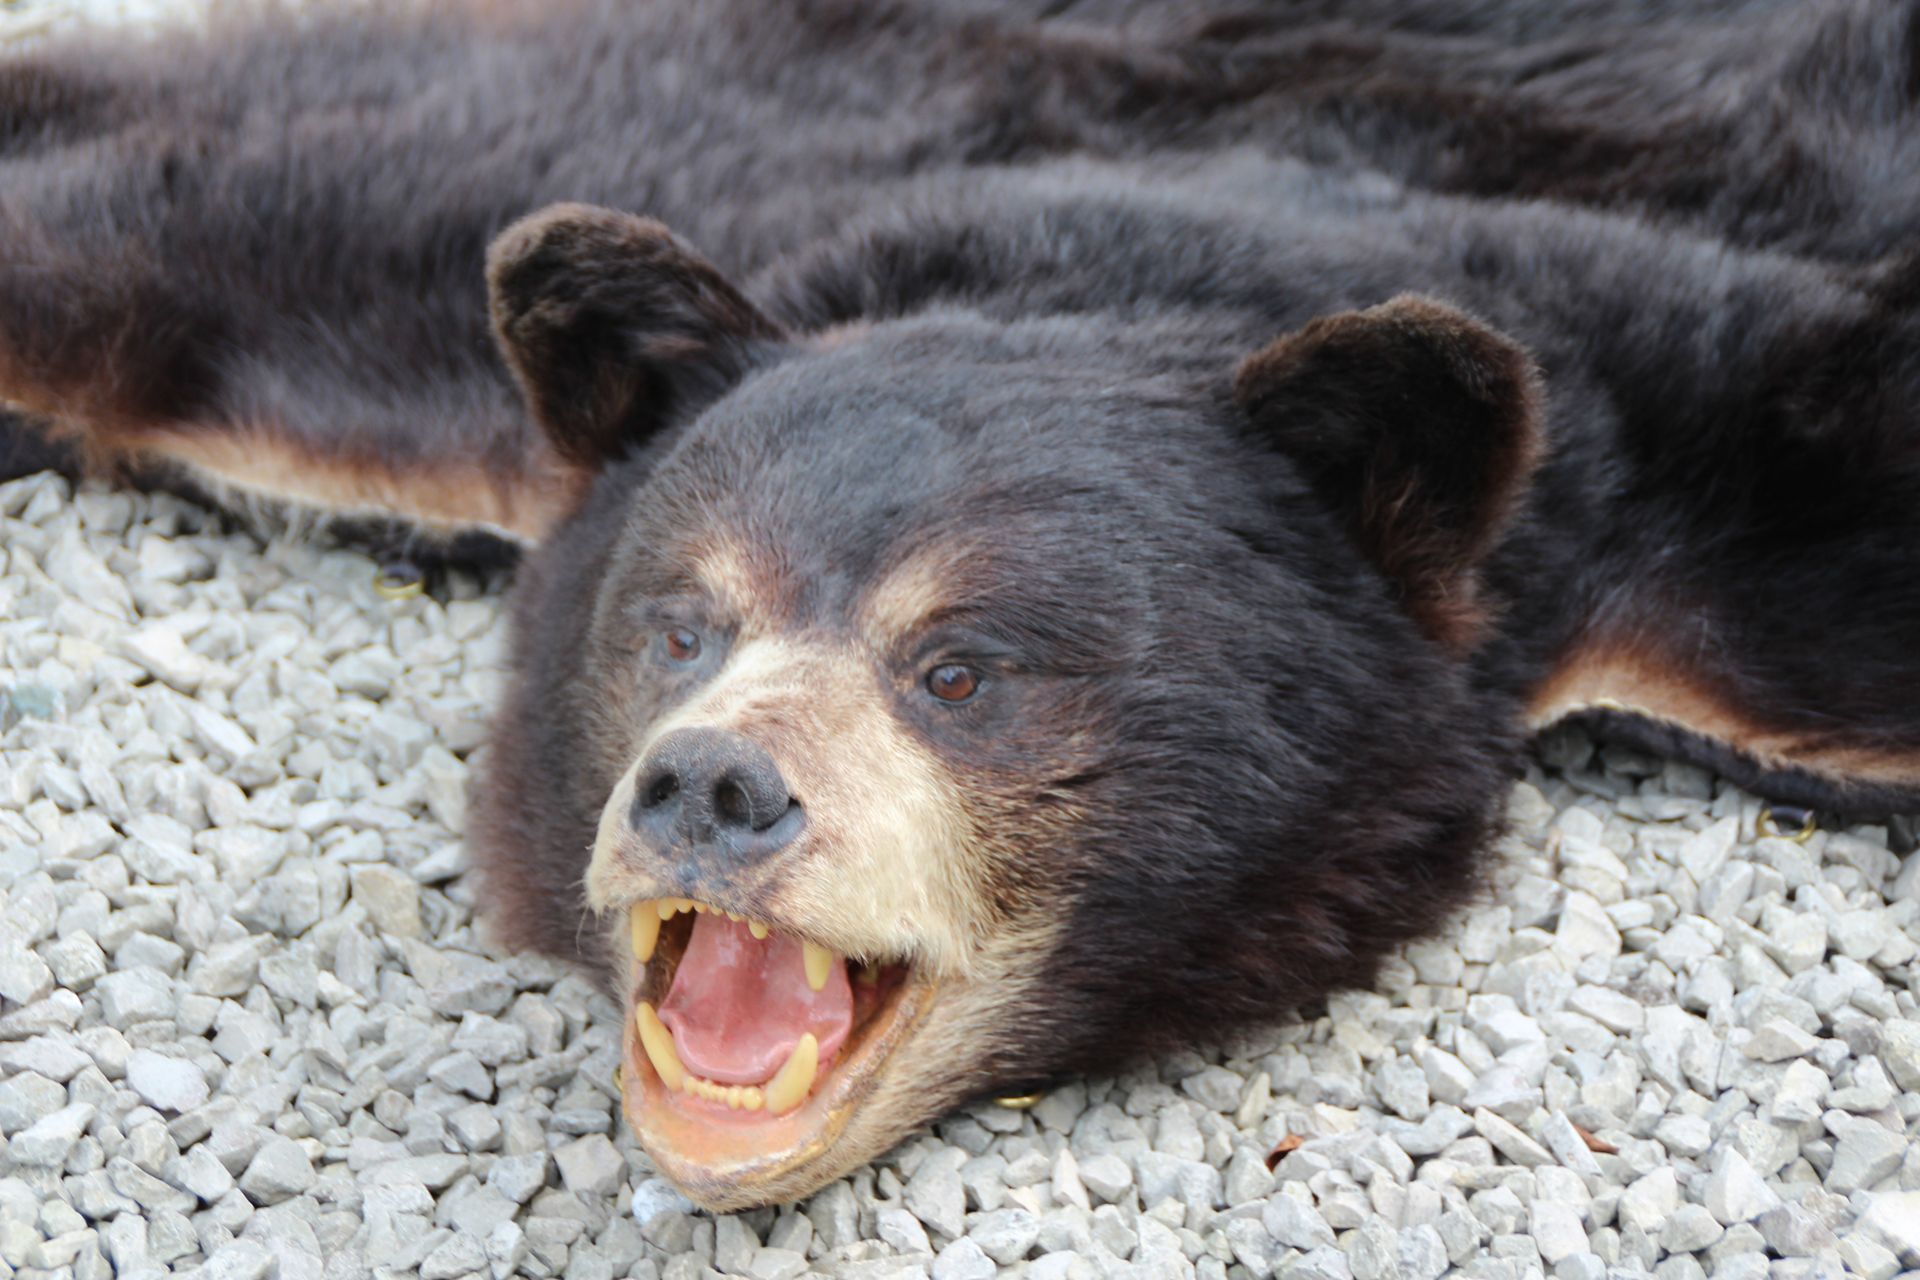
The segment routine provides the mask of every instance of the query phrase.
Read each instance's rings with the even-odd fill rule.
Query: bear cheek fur
[[[1117,709],[1107,732],[1134,732],[1152,747],[1109,758],[1106,781],[1079,794],[1075,818],[1044,848],[1057,927],[1039,964],[1043,974],[1017,1012],[1024,1025],[995,1071],[1004,1079],[1043,1079],[1064,1070],[1092,1069],[1274,1021],[1332,990],[1369,985],[1385,950],[1436,927],[1478,889],[1478,855],[1497,830],[1500,806],[1518,759],[1519,740],[1453,663],[1387,656],[1405,620],[1332,606],[1345,655],[1359,655],[1354,687],[1318,694],[1312,707],[1264,714],[1271,692],[1198,680],[1134,714]],[[1341,666],[1335,651],[1324,651],[1323,670]]]

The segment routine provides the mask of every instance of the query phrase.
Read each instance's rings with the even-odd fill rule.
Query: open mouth
[[[777,1199],[788,1175],[825,1180],[799,1173],[827,1150],[873,1085],[878,1065],[903,1041],[930,988],[907,963],[849,958],[787,930],[689,898],[638,901],[628,910],[632,963],[622,1099],[631,1125],[661,1169],[702,1202],[721,1209]]]

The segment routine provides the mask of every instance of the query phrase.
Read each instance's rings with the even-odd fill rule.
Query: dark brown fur
[[[481,523],[536,540],[515,588],[515,675],[474,812],[489,896],[519,943],[604,960],[582,910],[585,857],[637,732],[715,677],[663,664],[654,643],[668,625],[697,627],[722,657],[753,622],[703,570],[702,548],[745,546],[781,629],[866,667],[872,699],[960,797],[982,961],[1031,978],[995,1006],[956,1004],[969,1048],[928,1065],[919,1107],[1212,1033],[1370,978],[1390,945],[1432,929],[1471,893],[1524,732],[1565,715],[1622,719],[1747,781],[1848,814],[1920,806],[1920,10],[1914,2],[1493,4],[1355,0],[1262,12],[1087,2],[1058,17],[1023,6],[568,2],[530,15],[460,5],[283,23],[268,15],[143,49],[65,46],[0,69],[0,397],[99,456],[190,466],[290,498],[449,522],[447,476]],[[965,564],[920,594],[897,643],[861,623],[864,600],[915,560]],[[933,661],[974,663],[989,679],[963,708],[933,705],[924,680]],[[762,866],[766,883],[834,872],[829,860]],[[701,875],[694,857],[647,873],[681,893]]]
[[[1271,432],[1275,444],[1300,460],[1317,490],[1334,508],[1345,510],[1351,535],[1402,593],[1401,604],[1441,643],[1461,654],[1472,652],[1486,623],[1478,568],[1516,515],[1543,449],[1537,376],[1524,352],[1509,341],[1428,300],[1403,296],[1366,311],[1316,320],[1298,333],[1278,340],[1240,365],[1235,394],[1257,429]]]

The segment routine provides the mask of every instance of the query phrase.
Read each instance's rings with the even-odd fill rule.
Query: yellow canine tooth
[[[817,992],[822,990],[828,978],[834,953],[810,941],[803,941],[803,958],[807,982],[811,989]]]
[[[671,1031],[662,1023],[650,1002],[637,1003],[635,1016],[638,1031],[644,1051],[665,1087],[672,1091],[678,1089],[690,1078],[679,1060]]]
[[[793,1109],[803,1101],[815,1080],[818,1064],[818,1043],[813,1033],[805,1033],[795,1046],[788,1059],[766,1086],[764,1096],[766,1109],[771,1114],[781,1114]]]
[[[641,964],[651,959],[656,947],[662,921],[656,905],[653,901],[643,901],[634,904],[630,912],[630,929],[633,958]]]
[[[768,936],[770,929],[768,925],[757,920],[749,920],[748,925],[751,936],[757,940],[764,939]]]

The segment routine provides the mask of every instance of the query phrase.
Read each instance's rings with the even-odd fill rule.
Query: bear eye
[[[676,663],[684,664],[694,662],[701,653],[701,640],[698,634],[684,628],[674,628],[664,633],[663,642],[667,658]]]
[[[928,690],[935,697],[951,703],[960,703],[968,700],[978,691],[980,680],[976,672],[967,666],[956,664],[947,664],[934,668],[928,675],[925,682]]]

